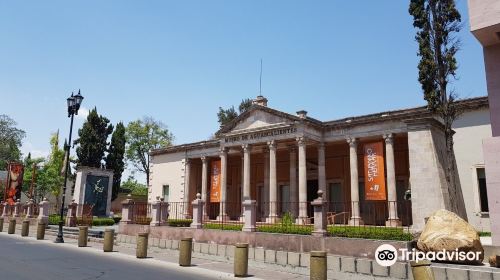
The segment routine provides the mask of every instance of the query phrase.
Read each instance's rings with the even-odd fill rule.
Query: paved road
[[[38,241],[19,237],[18,235],[8,235],[0,232],[0,279],[13,280],[64,280],[117,279],[122,280],[189,279],[217,279],[230,278],[227,274],[215,272],[195,267],[182,268],[175,264],[170,264],[152,259],[139,260],[132,256],[115,253],[104,253],[92,248],[78,248],[71,244],[54,244],[49,241]]]

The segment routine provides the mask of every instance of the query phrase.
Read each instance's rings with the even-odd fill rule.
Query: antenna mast
[[[260,74],[259,89],[259,93],[261,96],[262,92],[262,59],[261,57],[260,70]]]

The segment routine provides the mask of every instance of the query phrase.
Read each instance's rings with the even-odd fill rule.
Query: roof
[[[253,104],[247,111],[243,113],[216,132],[216,137],[229,132],[241,121],[251,114],[254,110],[260,110],[294,121],[305,122],[309,124],[320,128],[345,127],[370,123],[390,120],[401,120],[419,118],[429,117],[433,115],[427,108],[427,106],[423,106],[404,109],[395,110],[376,113],[358,116],[349,117],[323,122],[310,117],[303,118],[284,112],[264,106]],[[213,139],[211,140],[201,141],[152,150],[150,154],[155,155],[180,151],[184,151],[193,148],[198,148],[203,147],[210,148],[219,146],[219,139]],[[457,102],[459,110],[464,111],[478,110],[489,106],[487,96],[478,97],[459,100]]]

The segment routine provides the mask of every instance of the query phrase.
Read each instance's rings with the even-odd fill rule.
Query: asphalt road
[[[66,279],[70,280],[111,279],[123,280],[188,279],[218,279],[227,278],[227,275],[195,267],[183,268],[175,264],[162,262],[152,259],[139,260],[132,256],[115,253],[104,253],[92,248],[79,248],[71,244],[54,244],[49,241],[37,241],[31,238],[27,239],[17,236],[8,236],[4,233],[0,233],[0,279],[4,280],[61,280]]]

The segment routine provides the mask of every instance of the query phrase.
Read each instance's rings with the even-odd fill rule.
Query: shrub
[[[112,218],[94,218],[92,221],[92,225],[95,226],[111,226],[115,224],[115,220]]]
[[[239,224],[231,224],[213,223],[206,223],[208,224],[204,224],[203,227],[205,229],[216,229],[220,230],[237,231],[241,231],[243,227],[243,225]]]
[[[191,225],[192,221],[192,219],[169,219],[167,222],[168,226],[177,227],[188,227]]]
[[[290,234],[311,235],[313,228],[313,226],[303,225],[297,225],[293,224],[289,225],[285,225],[282,223],[283,224],[272,225],[268,225],[258,226],[257,229],[258,233],[259,232],[275,233]]]
[[[409,241],[413,239],[413,234],[406,232],[401,228],[378,227],[366,226],[329,226],[327,230],[329,236],[341,237],[354,238],[375,239],[382,240],[390,240]]]
[[[482,237],[491,237],[491,232],[478,232],[479,236]]]
[[[60,215],[56,214],[51,214],[53,215],[49,215],[48,222],[49,225],[58,225],[60,220]],[[63,215],[63,221],[67,220],[66,219],[65,215],[64,217]]]
[[[117,224],[121,221],[122,217],[118,216],[114,217],[113,218],[113,219],[115,223],[116,224]]]

